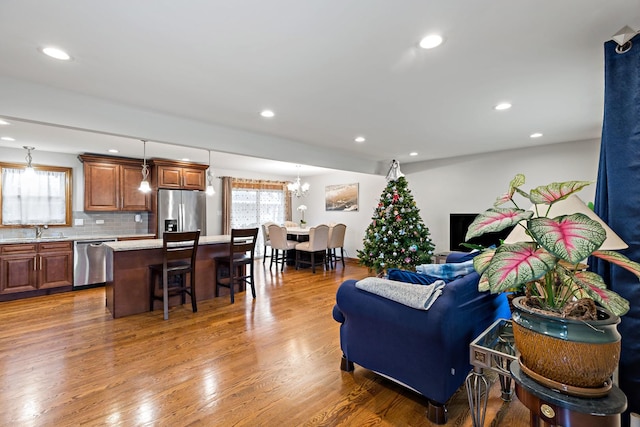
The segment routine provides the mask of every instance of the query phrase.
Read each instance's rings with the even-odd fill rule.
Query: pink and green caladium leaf
[[[496,249],[487,249],[476,255],[473,259],[473,265],[475,270],[478,274],[482,274],[488,267],[495,253]]]
[[[606,238],[606,233],[603,227],[596,221],[581,213],[553,218],[540,217],[531,219],[528,224],[528,228],[531,234],[538,243],[548,251],[557,257],[573,264],[583,261],[602,245]]]
[[[561,274],[562,281],[570,280],[584,290],[589,297],[602,306],[616,315],[621,316],[628,312],[630,307],[628,301],[614,292],[607,289],[602,277],[595,273],[586,271],[579,271],[572,274]]]
[[[552,270],[556,263],[556,259],[552,254],[541,248],[537,248],[534,243],[521,242],[513,244],[503,244],[496,250],[490,264],[483,274],[487,276],[491,293],[498,293],[513,288],[519,288],[526,283],[540,278],[548,271]]]
[[[478,286],[478,291],[482,292],[489,291],[490,289],[488,278],[483,272],[488,268],[489,264],[495,253],[495,249],[487,249],[482,252],[474,257],[473,261],[474,269],[480,274],[480,278]]]
[[[497,207],[511,200],[512,200],[514,194],[518,189],[518,187],[522,186],[525,182],[525,176],[522,174],[518,174],[511,180],[508,192],[503,195],[498,197],[494,203],[494,207]]]
[[[530,191],[529,199],[535,204],[551,204],[581,190],[583,188],[591,184],[591,181],[567,181],[565,182],[555,182],[548,185],[538,187]]]
[[[521,221],[531,219],[533,212],[515,208],[491,208],[476,217],[469,227],[465,239],[467,241],[472,238],[477,237],[488,232],[496,232],[515,225]]]
[[[629,259],[625,256],[617,252],[605,250],[601,251],[595,251],[592,255],[598,258],[605,260],[621,267],[631,272],[635,275],[640,279],[640,264]]]

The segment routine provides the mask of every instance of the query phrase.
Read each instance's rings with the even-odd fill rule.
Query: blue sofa
[[[343,354],[341,369],[350,372],[354,370],[354,363],[394,380],[426,397],[428,406],[427,415],[430,421],[440,424],[446,422],[446,402],[462,384],[472,367],[469,362],[469,343],[497,319],[511,317],[505,294],[495,295],[477,292],[479,275],[474,272],[446,284],[441,294],[428,311],[415,309],[355,287],[356,280],[348,280],[342,283],[337,292],[333,315],[334,319],[340,323],[340,343]],[[468,254],[454,252],[448,256],[447,262],[457,262]]]

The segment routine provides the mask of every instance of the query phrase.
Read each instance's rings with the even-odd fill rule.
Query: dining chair
[[[154,311],[154,301],[163,300],[164,320],[168,319],[169,298],[175,295],[181,295],[181,303],[185,304],[187,293],[190,297],[193,312],[197,312],[196,294],[195,267],[200,231],[201,230],[182,232],[164,232],[163,237],[163,263],[150,265],[150,311]],[[189,275],[189,282],[185,279]]]
[[[267,255],[267,247],[271,245],[269,233],[269,226],[276,223],[270,222],[266,222],[261,225],[264,248],[263,253],[263,264],[265,263],[266,259],[270,255]]]
[[[309,228],[309,240],[306,242],[299,243],[295,246],[296,252],[296,260],[295,265],[297,270],[301,264],[311,265],[313,274],[315,271],[315,266],[321,263],[326,269],[327,265],[327,248],[329,227],[324,224]],[[305,254],[309,256],[309,258],[301,255]]]
[[[346,224],[339,223],[334,225],[329,228],[329,233],[327,249],[327,254],[329,261],[330,268],[333,269],[334,267],[334,261],[337,265],[338,258],[337,253],[337,249],[340,249],[340,259],[344,270],[345,265],[344,256],[344,242],[346,231]]]
[[[286,228],[295,227],[299,227],[299,224],[295,222],[291,221],[286,221],[285,220],[284,225]]]
[[[219,296],[219,287],[224,287],[229,288],[231,303],[234,304],[234,289],[237,284],[240,292],[248,283],[251,287],[253,299],[256,298],[254,274],[254,264],[255,248],[259,229],[257,228],[237,229],[232,229],[228,255],[214,258],[216,266],[216,276],[215,297]]]
[[[269,233],[271,240],[271,249],[272,247],[270,269],[275,261],[276,267],[277,269],[279,261],[281,264],[282,262],[281,271],[283,271],[290,250],[294,250],[298,242],[287,239],[287,231],[286,227],[275,224],[271,224],[269,227]]]

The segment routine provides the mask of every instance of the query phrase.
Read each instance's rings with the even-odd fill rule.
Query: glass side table
[[[470,362],[474,367],[465,380],[473,427],[483,427],[487,406],[490,383],[484,375],[484,369],[489,369],[498,372],[501,386],[501,398],[506,401],[511,401],[512,397],[510,363],[517,358],[513,335],[512,323],[510,319],[498,319],[475,339],[470,345]]]

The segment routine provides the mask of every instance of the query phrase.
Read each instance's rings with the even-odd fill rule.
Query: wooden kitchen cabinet
[[[151,211],[151,198],[149,194],[142,193],[138,189],[142,176],[142,160],[113,157],[90,155],[85,154],[78,157],[84,163],[84,185],[85,189],[84,206],[84,211]]]
[[[50,242],[9,244],[0,245],[0,300],[16,299],[27,296],[45,295],[54,291],[71,290],[73,283],[73,253],[71,241],[54,241]]]
[[[154,182],[158,188],[175,189],[198,190],[204,191],[206,186],[206,173],[207,165],[158,159],[152,159]]]
[[[38,289],[58,288],[64,286],[73,286],[73,253],[72,242],[67,242],[48,242],[40,243],[38,247]]]

